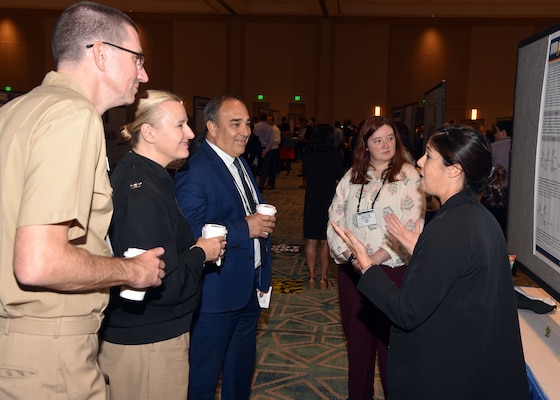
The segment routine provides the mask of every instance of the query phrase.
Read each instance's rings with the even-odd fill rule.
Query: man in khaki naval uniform
[[[140,256],[130,259],[112,258],[105,239],[112,212],[111,190],[105,165],[106,153],[101,115],[109,108],[133,102],[140,82],[147,82],[148,76],[143,67],[144,58],[135,25],[126,14],[112,8],[89,2],[80,2],[71,6],[63,12],[56,25],[52,42],[57,69],[48,73],[40,86],[0,108],[0,361],[0,398],[31,399],[106,399],[105,382],[97,364],[98,339],[97,333],[108,298],[108,287],[118,285],[140,288],[160,285],[164,275],[161,248],[152,249]]]

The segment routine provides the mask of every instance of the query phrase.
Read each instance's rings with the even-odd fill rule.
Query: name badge
[[[376,217],[373,209],[369,210],[357,212],[357,221],[358,227],[365,227],[376,224]]]

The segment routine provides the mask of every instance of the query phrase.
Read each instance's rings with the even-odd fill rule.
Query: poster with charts
[[[535,255],[560,272],[560,31],[549,36],[549,44],[544,76],[541,111],[538,134],[536,165],[534,227],[534,247]]]

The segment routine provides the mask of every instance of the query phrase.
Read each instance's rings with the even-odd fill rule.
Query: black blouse
[[[118,163],[111,176],[113,191],[114,212],[109,232],[115,256],[121,256],[130,247],[149,249],[162,246],[165,250],[163,257],[166,275],[161,286],[148,289],[144,300],[140,302],[124,300],[119,295],[120,287],[112,288],[110,301],[101,333],[101,339],[120,344],[145,344],[170,339],[189,331],[193,314],[199,303],[202,268],[205,257],[204,251],[198,247],[190,248],[195,242],[195,238],[176,202],[172,179],[166,169],[151,160],[129,151]]]

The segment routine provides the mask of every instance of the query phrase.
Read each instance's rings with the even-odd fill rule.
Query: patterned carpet
[[[273,290],[270,308],[263,310],[258,328],[257,349],[257,363],[251,396],[251,400],[282,400],[347,399],[347,361],[345,340],[340,321],[337,286],[336,265],[332,262],[329,271],[329,287],[321,287],[318,280],[312,288],[307,281],[308,271],[305,262],[303,230],[302,224],[304,195],[305,191],[299,188],[303,179],[296,176],[301,170],[301,163],[293,163],[290,177],[286,179],[286,172],[281,172],[278,176],[275,190],[264,190],[265,201],[274,205],[278,208],[277,225],[272,236],[273,250],[272,279]],[[375,400],[384,399],[378,377],[375,384]],[[318,264],[316,275],[320,276]]]
[[[262,311],[257,338],[257,362],[250,400],[334,400],[347,398],[347,361],[345,340],[340,321],[337,282],[337,266],[332,262],[328,273],[331,283],[328,288],[321,288],[318,282],[312,288],[307,281],[308,273],[305,262],[303,230],[303,207],[305,191],[299,188],[303,179],[296,175],[301,172],[301,163],[294,163],[289,179],[283,171],[278,176],[275,190],[265,190],[263,195],[266,202],[274,204],[278,210],[276,227],[272,236],[273,250],[272,279],[273,290],[270,308]],[[517,285],[531,286],[535,285],[527,276],[518,271],[513,279]],[[374,400],[384,399],[378,371],[375,372]],[[315,274],[320,276],[318,265]]]

